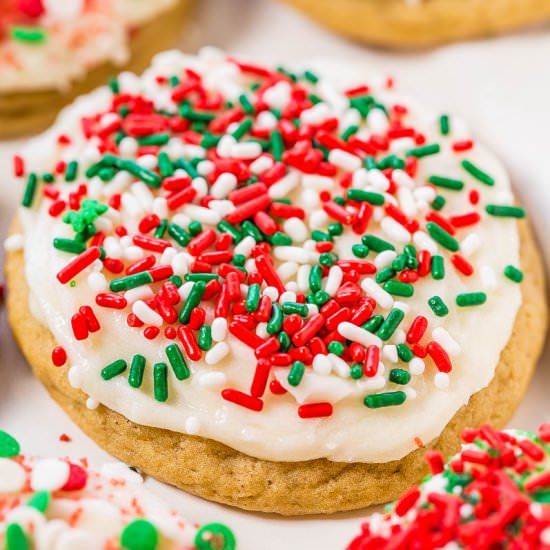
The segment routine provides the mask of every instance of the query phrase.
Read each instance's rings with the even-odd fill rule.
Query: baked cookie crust
[[[183,21],[190,8],[191,0],[180,0],[175,6],[161,14],[153,20],[137,29],[132,36],[130,47],[130,62],[122,67],[110,63],[104,63],[88,72],[84,79],[73,82],[67,93],[56,90],[43,90],[27,92],[15,92],[7,94],[0,94],[0,139],[11,138],[40,131],[52,124],[60,110],[79,96],[106,83],[109,78],[123,70],[129,70],[140,74],[148,65],[153,55],[171,46],[181,30]]]
[[[542,21],[550,17],[550,2],[545,0],[345,0],[284,0],[288,3],[300,9],[320,23],[338,32],[351,38],[382,46],[393,47],[424,47],[440,43],[479,37],[488,37]]]
[[[395,499],[409,486],[419,481],[427,471],[424,460],[425,449],[435,448],[447,456],[459,450],[461,429],[489,422],[497,429],[503,427],[513,415],[525,392],[534,370],[545,339],[547,316],[544,270],[535,240],[527,221],[523,220],[518,223],[521,242],[521,268],[525,275],[522,287],[523,302],[517,316],[511,338],[502,352],[495,376],[489,385],[472,396],[467,404],[458,411],[438,438],[399,460],[381,464],[332,462],[325,459],[297,462],[274,462],[254,458],[212,440],[139,425],[102,406],[92,411],[86,407],[86,394],[69,386],[67,372],[68,366],[53,368],[49,354],[56,343],[50,331],[32,316],[28,302],[29,291],[24,274],[24,259],[22,250],[7,253],[6,273],[9,290],[7,300],[9,320],[16,339],[35,374],[42,382],[52,397],[84,432],[111,454],[151,476],[207,499],[245,509],[289,515],[332,513],[357,509]]]

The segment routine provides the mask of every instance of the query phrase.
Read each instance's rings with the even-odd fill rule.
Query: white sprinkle
[[[325,292],[331,297],[335,295],[339,288],[343,279],[343,271],[339,266],[335,265],[330,268],[328,276],[326,280],[325,288]]]
[[[404,137],[398,139],[392,140],[390,144],[390,152],[395,154],[399,154],[404,152],[415,147],[416,144],[413,138],[409,137]]]
[[[217,342],[221,342],[226,339],[227,333],[227,328],[228,324],[226,319],[223,317],[217,317],[212,321],[211,328],[211,334],[213,341]]]
[[[7,251],[17,251],[22,249],[24,244],[24,239],[22,234],[13,234],[5,239],[4,244],[4,249]]]
[[[148,186],[144,182],[138,181],[132,185],[131,190],[134,195],[144,210],[150,210],[154,197]]]
[[[316,374],[328,376],[332,370],[332,365],[331,361],[327,355],[322,354],[318,354],[313,358],[312,367]]]
[[[213,172],[215,168],[215,164],[212,162],[208,160],[203,160],[197,164],[196,169],[199,174],[204,177],[209,175]]]
[[[137,164],[142,167],[149,170],[153,170],[158,166],[157,156],[148,154],[147,155],[143,155],[137,158],[136,161]]]
[[[345,361],[337,355],[329,352],[328,357],[333,367],[333,371],[339,376],[343,378],[349,378],[350,367],[346,361]]]
[[[398,328],[394,333],[392,337],[392,341],[396,344],[405,343],[406,341],[406,334],[404,330],[400,328]]]
[[[392,250],[386,250],[377,254],[376,258],[374,259],[374,263],[378,271],[382,269],[391,265],[393,261],[397,256],[396,252]]]
[[[394,300],[392,296],[378,285],[373,279],[369,278],[365,278],[361,283],[362,289],[368,294],[376,301],[378,305],[384,309],[388,309],[393,306]]]
[[[425,369],[425,364],[424,362],[421,358],[415,357],[409,362],[409,370],[411,374],[417,376],[422,375]]]
[[[256,334],[261,338],[265,340],[271,336],[267,331],[267,323],[263,322],[258,324],[256,328]]]
[[[316,191],[331,190],[334,186],[334,181],[331,177],[326,176],[311,174],[304,174],[302,178],[302,184],[305,189],[312,189]]]
[[[94,293],[99,293],[103,292],[108,289],[108,284],[106,278],[102,273],[98,272],[94,272],[89,274],[87,279],[88,285]]]
[[[293,261],[288,261],[281,264],[277,269],[277,273],[282,280],[286,281],[293,277],[298,271],[298,264]]]
[[[432,255],[437,254],[438,250],[438,247],[434,240],[426,233],[423,231],[416,231],[413,236],[413,241],[417,248],[424,250],[428,250]]]
[[[367,124],[369,128],[373,133],[378,134],[385,134],[389,128],[389,124],[387,116],[384,111],[378,108],[374,108],[376,109],[371,109],[367,116]]]
[[[280,303],[289,302],[296,302],[296,293],[292,291],[288,290],[287,290],[280,295],[279,301]]]
[[[407,314],[410,310],[410,305],[407,303],[400,301],[395,301],[393,307],[397,309],[400,309],[405,314]]]
[[[452,357],[459,355],[461,351],[460,345],[456,342],[446,329],[442,327],[436,327],[432,332],[432,338],[443,347],[446,352]]]
[[[416,216],[417,212],[417,206],[413,194],[409,188],[405,187],[400,187],[397,191],[397,196],[399,203],[401,209],[406,216],[412,218]]]
[[[407,229],[397,221],[390,217],[386,217],[381,220],[380,225],[385,234],[392,240],[400,244],[405,244],[409,243],[411,239],[411,235]]]
[[[23,489],[26,481],[26,471],[16,462],[7,458],[0,458],[0,493],[15,493]]]
[[[324,227],[328,221],[328,217],[327,213],[323,210],[319,209],[320,210],[315,210],[310,214],[309,221],[309,225],[311,229],[320,229]]]
[[[474,233],[470,233],[461,241],[460,245],[460,249],[463,256],[468,257],[472,256],[476,252],[478,251],[481,245],[481,240],[478,234]]]
[[[217,154],[222,158],[226,158],[230,156],[233,147],[237,142],[235,138],[229,134],[225,134],[218,143],[216,150]]]
[[[181,285],[181,286],[178,290],[179,295],[182,300],[186,300],[188,297],[194,285],[194,283],[190,281],[188,281]]]
[[[122,156],[127,158],[134,157],[138,149],[139,145],[136,139],[129,137],[124,137],[119,144],[119,151]]]
[[[383,344],[379,337],[364,329],[347,321],[339,324],[337,328],[338,333],[345,338],[354,342],[357,342],[365,346],[375,345],[380,346]]]
[[[160,265],[166,265],[171,264],[172,261],[178,253],[176,249],[173,247],[168,247],[163,251],[160,259],[159,262]]]
[[[191,181],[191,186],[196,192],[196,198],[198,199],[202,198],[208,194],[208,184],[206,180],[202,177],[196,177]]]
[[[199,433],[201,425],[199,420],[198,417],[194,416],[189,416],[185,421],[185,430],[188,435],[196,435]]]
[[[312,259],[312,253],[302,248],[293,246],[278,246],[273,249],[274,256],[279,260],[284,261],[291,261],[299,263],[299,264],[312,263],[316,261],[315,259]]]
[[[41,459],[35,464],[31,473],[30,484],[33,491],[56,491],[62,488],[69,478],[70,470],[69,464],[65,461],[60,459],[53,458],[49,459]]]
[[[205,360],[206,364],[211,365],[216,364],[226,357],[230,350],[230,349],[226,342],[217,342],[205,355]]]
[[[278,120],[275,116],[271,111],[263,111],[258,114],[255,121],[255,125],[260,129],[266,129],[270,130],[275,128],[278,124]]]
[[[413,193],[416,200],[421,200],[430,203],[434,200],[437,195],[436,191],[433,187],[429,186],[423,186],[418,188],[414,189]]]
[[[306,124],[319,125],[331,116],[331,111],[328,105],[323,102],[319,102],[309,109],[304,110],[300,115],[300,119],[302,123]]]
[[[374,168],[367,172],[367,180],[369,184],[379,191],[385,192],[389,189],[390,185],[389,179],[385,176],[383,172],[378,169]]]
[[[448,374],[441,372],[439,372],[435,374],[434,379],[434,385],[439,389],[446,389],[449,385],[450,382]]]
[[[333,164],[346,171],[352,172],[361,168],[361,162],[360,158],[352,154],[340,149],[332,149],[329,154],[328,158],[329,162]]]
[[[121,202],[122,208],[130,217],[135,218],[141,218],[144,212],[140,204],[134,195],[133,195],[128,192],[126,192],[121,195]]]
[[[383,346],[382,351],[382,356],[389,361],[393,363],[397,363],[398,359],[398,356],[397,349],[396,345],[395,345],[388,344]]]
[[[232,146],[231,151],[231,158],[250,160],[251,159],[255,159],[262,154],[262,148],[260,144],[256,142],[245,142],[243,143],[238,143]]]
[[[361,168],[353,172],[352,179],[352,187],[361,189],[365,187],[369,184],[368,173],[365,168]]]
[[[263,290],[262,295],[268,296],[273,301],[277,301],[279,296],[279,292],[276,287],[270,286],[268,286]]]
[[[236,188],[238,183],[237,177],[233,173],[225,172],[221,173],[215,181],[210,190],[210,195],[216,199],[222,199],[228,196],[228,194]]]
[[[485,265],[480,267],[479,273],[480,271],[481,282],[484,290],[495,290],[498,286],[498,281],[494,271],[492,267]]]
[[[80,369],[75,365],[74,365],[69,368],[68,373],[68,381],[71,387],[77,389],[81,388],[80,387]]]
[[[256,242],[254,238],[248,235],[243,239],[235,246],[234,253],[237,255],[242,255],[248,258],[251,254],[252,250],[256,245]]]
[[[285,197],[300,184],[300,177],[298,171],[291,171],[277,182],[269,187],[268,192],[270,198],[275,199],[279,199]]]
[[[134,262],[141,259],[144,255],[144,250],[137,246],[129,246],[123,250],[123,257],[129,261]]]
[[[295,294],[300,291],[299,290],[297,283],[294,281],[289,281],[286,285],[286,289],[290,292],[291,292]]]
[[[319,207],[320,203],[319,193],[312,189],[303,189],[301,193],[301,201],[304,207],[308,210],[313,210]]]
[[[269,157],[265,155],[262,155],[255,160],[251,163],[250,168],[251,172],[256,175],[260,175],[273,166],[273,160]]]
[[[175,274],[180,275],[184,275],[188,273],[189,267],[189,261],[188,256],[185,252],[180,252],[175,255],[171,262],[171,266]]]
[[[263,100],[273,109],[284,109],[290,100],[291,96],[291,88],[289,83],[285,81],[280,81],[264,91]]]
[[[147,304],[140,299],[133,304],[132,309],[133,314],[140,320],[144,323],[148,325],[152,325],[157,327],[161,327],[163,323],[162,317],[151,308]]]
[[[550,545],[550,527],[546,527],[541,533],[540,536],[540,540],[542,544],[546,545]]]
[[[103,245],[107,256],[114,259],[119,259],[122,254],[122,248],[120,242],[118,238],[111,236],[105,238]]]
[[[392,172],[392,179],[400,189],[401,187],[410,189],[414,189],[415,185],[415,181],[404,171],[399,169],[397,169]]]
[[[299,243],[305,241],[308,237],[308,230],[306,226],[302,220],[296,217],[293,217],[286,220],[283,225],[284,232],[288,234],[294,242]]]
[[[307,292],[309,289],[309,277],[311,269],[311,266],[307,264],[302,265],[298,268],[297,275],[297,279],[298,289],[302,292]]]
[[[99,402],[90,397],[86,399],[86,407],[90,410],[94,410],[98,408],[99,404]]]
[[[221,221],[222,217],[219,213],[213,210],[193,204],[188,204],[183,207],[183,212],[192,219],[200,222],[207,225],[217,225]]]
[[[416,399],[417,395],[417,393],[415,389],[411,387],[406,387],[404,390],[405,393],[407,397],[407,400],[411,400]]]

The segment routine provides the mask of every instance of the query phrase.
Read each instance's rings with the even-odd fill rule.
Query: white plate
[[[294,62],[325,58],[325,63],[335,65],[337,59],[345,60],[347,70],[353,70],[359,80],[363,73],[388,73],[397,77],[398,86],[444,111],[448,110],[463,115],[475,130],[475,134],[502,158],[510,171],[518,193],[528,208],[544,251],[550,251],[550,73],[548,69],[550,54],[550,37],[543,29],[484,42],[476,42],[416,53],[390,53],[366,49],[329,34],[287,8],[266,0],[202,0],[197,23],[182,37],[181,48],[191,52],[201,45],[212,44],[272,62]],[[97,462],[109,460],[108,456],[74,426],[33,377],[12,340],[3,310],[0,317],[0,427],[13,433],[22,443],[24,451],[36,454],[86,456]],[[341,550],[357,532],[365,512],[301,519],[247,513],[204,501],[149,479],[150,487],[159,492],[184,515],[196,522],[219,521],[229,524],[237,534],[240,550]],[[546,352],[527,396],[511,425],[532,430],[541,422],[550,420],[550,404],[547,390],[550,386],[550,355]],[[16,143],[0,143],[0,237],[4,236],[20,195],[9,186],[10,156],[17,147]],[[73,442],[61,443],[58,437],[63,433],[69,434]]]

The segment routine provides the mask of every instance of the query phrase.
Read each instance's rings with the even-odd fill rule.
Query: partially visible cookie
[[[303,11],[317,21],[338,32],[351,38],[382,46],[397,47],[423,47],[445,42],[480,37],[488,37],[550,18],[550,3],[546,0],[345,0],[284,0]]]
[[[4,431],[0,431],[0,547],[9,550],[26,550],[33,547],[39,550],[74,550],[78,548],[120,550],[235,550],[236,544],[232,531],[224,525],[215,523],[200,527],[190,523],[143,486],[143,477],[122,463],[105,464],[100,468],[93,468],[85,458],[74,461],[64,458],[38,458],[21,455],[18,441]]]
[[[462,437],[464,443],[460,452],[446,463],[440,453],[431,451],[425,456],[431,472],[420,486],[409,489],[383,514],[374,514],[363,524],[361,533],[348,545],[347,550],[424,549],[452,548],[457,549],[523,548],[535,550],[550,547],[550,424],[542,424],[537,434],[519,430],[496,431],[486,424],[478,430],[468,429],[463,432]]]
[[[51,123],[61,108],[78,96],[102,84],[121,70],[126,69],[139,72],[145,68],[155,53],[172,45],[179,32],[191,0],[164,0],[157,2],[142,0],[110,0],[102,2],[66,2],[62,0],[28,0],[21,2],[6,1],[1,6],[0,25],[0,138],[13,137],[42,130]]]

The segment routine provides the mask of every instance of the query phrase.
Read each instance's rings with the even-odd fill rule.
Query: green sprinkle
[[[10,29],[10,35],[13,40],[35,44],[43,43],[47,37],[45,30],[35,27],[15,26]]]
[[[158,531],[154,525],[145,519],[137,519],[127,525],[121,534],[120,541],[121,547],[127,550],[156,550],[159,543],[159,536]]]
[[[237,244],[244,238],[240,231],[231,224],[225,220],[223,220],[217,224],[217,228],[220,232],[228,233],[232,236],[235,243]]]
[[[36,193],[37,181],[38,183],[37,177],[35,173],[30,173],[26,184],[22,200],[22,206],[27,208],[31,208]]]
[[[347,141],[350,137],[358,132],[359,128],[359,126],[355,125],[351,125],[346,128],[344,132],[342,133],[341,138],[343,141]]]
[[[86,245],[82,242],[70,239],[60,238],[54,238],[53,245],[56,249],[66,252],[74,254],[80,254],[86,250]]]
[[[113,292],[117,292],[124,291],[139,287],[153,282],[153,277],[146,271],[116,279],[112,280],[110,284],[110,290]]]
[[[180,322],[184,324],[188,323],[192,310],[199,305],[203,294],[206,288],[206,283],[203,281],[197,281],[193,286],[184,305],[180,311],[179,318]]]
[[[379,284],[381,284],[391,279],[396,275],[396,271],[391,267],[390,266],[386,266],[376,274],[375,279],[375,281]]]
[[[254,107],[246,95],[244,93],[239,96],[238,100],[246,114],[254,114],[255,110]]]
[[[125,360],[119,359],[108,365],[101,370],[101,375],[104,380],[109,380],[120,374],[126,370],[127,364]]]
[[[388,280],[384,285],[384,290],[389,293],[393,295],[404,297],[412,297],[414,293],[414,289],[413,285],[394,280]]]
[[[279,342],[281,352],[284,353],[290,348],[291,342],[289,335],[284,331],[281,331],[278,336],[277,338]]]
[[[474,292],[470,293],[457,294],[456,298],[456,304],[461,307],[468,307],[481,305],[485,303],[487,299],[487,295],[483,292]]]
[[[282,154],[284,150],[284,145],[282,137],[280,130],[276,129],[271,132],[270,138],[272,151],[273,156],[276,161],[281,161],[282,157]]]
[[[487,204],[486,209],[487,213],[493,216],[497,217],[501,217],[524,218],[526,215],[524,209],[520,207],[501,205]]]
[[[403,369],[395,368],[390,370],[389,379],[392,383],[403,385],[410,383],[411,376],[409,372]]]
[[[155,229],[154,233],[154,237],[157,238],[163,238],[166,232],[168,225],[168,221],[165,219],[163,219],[158,227]]]
[[[381,315],[374,315],[363,324],[362,328],[374,334],[378,331],[384,321],[384,317]]]
[[[182,278],[178,275],[173,275],[173,276],[169,278],[169,281],[176,285],[179,289],[182,286],[183,282]]]
[[[142,167],[138,164],[130,160],[121,160],[116,163],[120,170],[124,170],[135,176],[138,179],[142,181],[147,185],[155,189],[161,188],[162,180],[159,175],[152,171]]]
[[[401,309],[395,308],[390,311],[390,312],[386,318],[383,322],[378,331],[378,335],[382,340],[387,341],[393,334],[403,319],[404,317],[404,313]]]
[[[252,119],[248,118],[243,121],[236,129],[232,134],[232,135],[237,141],[241,139],[244,135],[248,133],[252,127],[253,124]]]
[[[431,268],[431,272],[433,279],[438,280],[444,279],[445,275],[445,269],[444,258],[439,255],[435,255],[432,257]]]
[[[332,253],[326,252],[323,253],[319,255],[319,262],[322,266],[326,267],[330,267],[336,263],[338,259],[338,256]]]
[[[187,246],[191,240],[191,236],[180,226],[172,222],[168,227],[168,234],[181,246]]]
[[[180,349],[177,344],[171,344],[166,347],[165,351],[170,364],[175,375],[178,380],[183,380],[189,378],[190,372],[186,362]]]
[[[356,257],[360,258],[364,258],[368,256],[369,250],[368,246],[366,246],[362,244],[354,244],[356,245],[352,245],[352,252]]]
[[[384,195],[379,193],[352,188],[347,191],[347,199],[350,200],[360,202],[367,202],[373,205],[379,206],[384,204],[385,200]]]
[[[317,83],[319,79],[317,75],[309,70],[305,70],[303,74],[304,78],[313,84],[315,84]]]
[[[160,402],[164,402],[168,399],[167,376],[168,372],[166,363],[158,363],[154,365],[153,382],[154,380],[154,396],[156,400]]]
[[[428,304],[436,316],[441,317],[446,316],[449,312],[448,308],[441,298],[438,296],[433,296],[428,300]]]
[[[257,243],[264,240],[263,236],[261,232],[256,225],[249,220],[245,220],[242,224],[242,229],[245,235],[251,236]]]
[[[326,242],[324,241],[332,242],[333,240],[331,235],[322,231],[316,229],[312,231],[312,239],[317,242]]]
[[[235,550],[236,546],[236,540],[234,535],[230,529],[224,525],[219,523],[213,523],[202,526],[198,531],[194,540],[194,544],[198,550]]]
[[[279,231],[277,231],[271,238],[271,244],[275,246],[282,246],[291,245],[292,243],[292,239],[287,235]]]
[[[339,222],[335,222],[328,225],[327,230],[330,236],[339,236],[343,234],[343,224]]]
[[[356,363],[351,367],[350,372],[350,377],[355,380],[360,379],[363,375],[363,365],[360,363]]]
[[[188,230],[191,236],[196,236],[202,232],[203,228],[201,223],[197,221],[192,221],[188,226]]]
[[[282,302],[282,310],[284,314],[288,315],[293,314],[297,314],[303,317],[307,317],[309,310],[307,304],[303,304],[295,302]]]
[[[399,254],[392,262],[391,267],[395,272],[399,272],[405,269],[407,262],[407,255],[405,254]]]
[[[343,344],[341,342],[337,341],[332,341],[328,344],[327,348],[330,353],[334,353],[336,355],[341,356],[344,352],[345,349]]]
[[[20,455],[20,446],[17,440],[11,435],[4,431],[0,430],[0,457],[8,458]]]
[[[464,187],[464,182],[460,180],[445,177],[441,176],[433,175],[427,180],[434,185],[440,187],[447,189],[458,191],[462,190]]]
[[[436,143],[413,148],[405,153],[407,157],[411,156],[419,158],[439,153],[440,151],[440,145]]]
[[[207,325],[202,325],[199,330],[198,345],[202,350],[207,351],[211,349],[212,345],[211,327]]]
[[[76,180],[78,173],[78,162],[74,160],[68,163],[67,166],[65,173],[65,180],[68,182],[72,182]]]
[[[293,386],[298,386],[302,380],[305,370],[305,364],[299,361],[295,361],[290,371],[287,379],[289,384]]]
[[[459,250],[459,244],[454,237],[434,222],[427,222],[426,227],[430,236],[443,247],[451,251],[456,252]]]
[[[329,294],[322,290],[318,290],[320,291],[315,292],[313,296],[313,301],[317,306],[321,306],[328,302],[331,298]]]
[[[255,283],[249,286],[246,299],[245,306],[246,311],[251,312],[255,312],[259,305],[261,294],[261,289],[259,284]]]
[[[7,526],[5,533],[6,550],[29,550],[30,546],[29,541],[22,527],[17,523],[12,523]]]
[[[278,334],[281,329],[283,322],[283,313],[281,308],[278,303],[274,302],[272,306],[271,316],[269,321],[267,324],[266,330],[270,335]]]
[[[375,252],[382,252],[388,250],[394,251],[395,247],[390,243],[376,236],[372,235],[363,235],[362,239],[362,243],[366,246],[371,250]]]
[[[130,370],[128,377],[128,382],[131,387],[135,388],[139,388],[142,384],[146,361],[142,355],[136,354],[133,358],[131,363]]]
[[[410,349],[406,344],[402,343],[398,344],[397,345],[397,351],[399,359],[404,362],[408,362],[412,360],[414,356],[413,352]]]
[[[47,491],[40,491],[36,493],[28,500],[26,505],[37,510],[42,513],[45,513],[49,506],[51,501],[51,493]]]
[[[406,399],[406,394],[402,391],[397,391],[395,392],[389,392],[377,394],[369,395],[364,398],[364,404],[369,408],[377,408],[400,405],[404,403]]]
[[[439,120],[440,130],[440,131],[443,136],[447,136],[450,132],[450,125],[449,116],[445,114],[441,116]]]
[[[432,209],[439,211],[444,207],[446,203],[446,199],[442,196],[441,195],[437,195],[431,204]]]
[[[189,273],[184,275],[184,280],[188,282],[196,282],[201,281],[208,282],[212,280],[216,280],[219,279],[219,275],[215,273]]]
[[[507,265],[504,271],[504,275],[508,278],[514,282],[519,283],[523,281],[524,276],[523,272],[519,269],[512,265]]]
[[[493,186],[495,183],[494,178],[485,172],[468,160],[464,159],[461,164],[464,169],[472,176],[479,181],[489,186]]]

